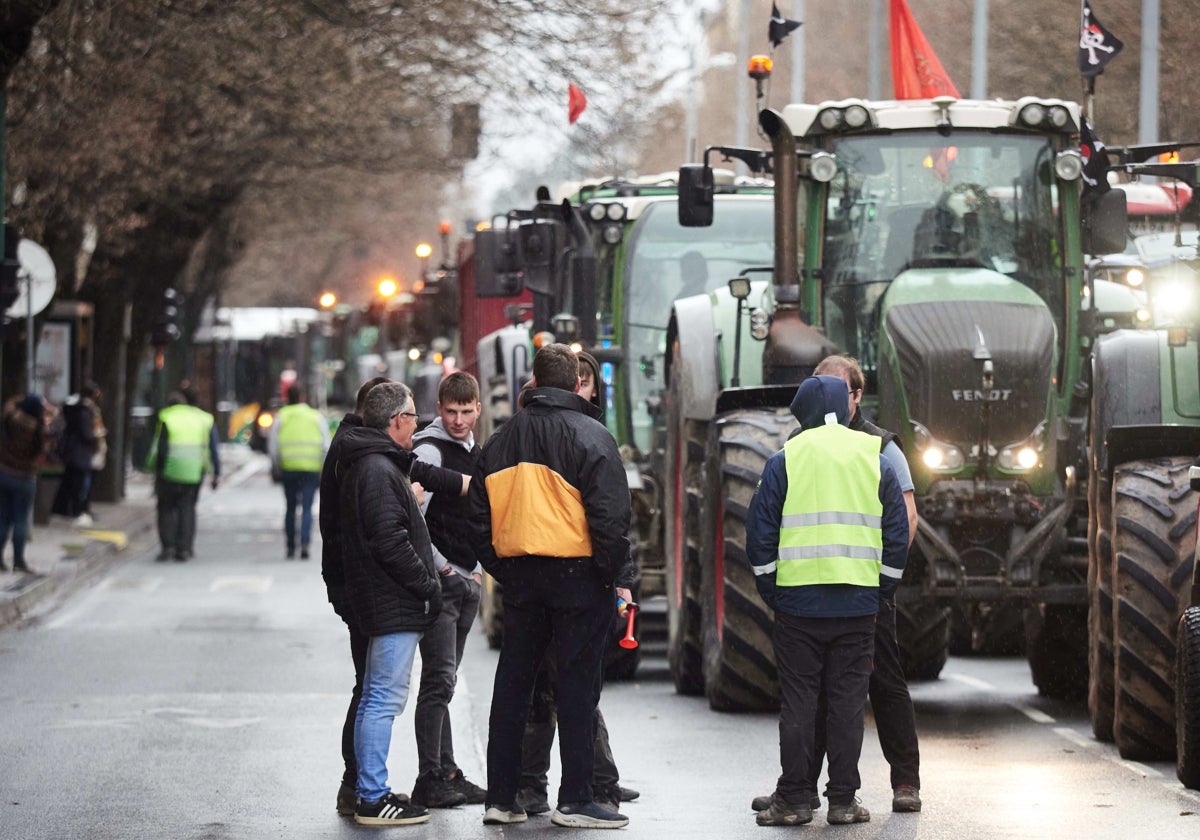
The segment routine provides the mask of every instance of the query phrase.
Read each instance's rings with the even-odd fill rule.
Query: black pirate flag
[[[1080,149],[1084,162],[1082,174],[1085,193],[1099,194],[1108,191],[1110,187],[1107,176],[1109,165],[1108,154],[1103,143],[1095,136],[1086,120],[1081,118]]]
[[[1123,43],[1104,27],[1095,16],[1089,2],[1084,0],[1082,7],[1081,28],[1078,56],[1078,65],[1081,72],[1085,77],[1094,77],[1102,73],[1105,67],[1123,48]]]
[[[802,22],[792,20],[784,18],[778,9],[777,4],[773,3],[771,16],[769,24],[769,38],[772,48],[778,47],[791,32],[802,25]]]

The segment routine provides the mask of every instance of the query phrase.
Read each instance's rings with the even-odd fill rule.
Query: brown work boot
[[[776,793],[772,795],[769,807],[756,813],[756,823],[761,826],[790,826],[803,825],[812,822],[813,817],[812,810],[807,804],[798,807],[794,807]]]
[[[921,801],[918,788],[910,785],[898,785],[893,792],[892,811],[900,813],[921,812]]]
[[[857,823],[870,821],[870,812],[860,804],[856,797],[851,803],[840,805],[830,804],[827,816],[827,823],[836,825]]]

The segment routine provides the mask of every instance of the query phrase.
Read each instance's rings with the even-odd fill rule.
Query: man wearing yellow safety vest
[[[327,422],[321,413],[304,402],[301,386],[292,384],[287,391],[288,404],[279,409],[268,442],[268,451],[274,473],[281,478],[286,502],[284,525],[288,559],[295,558],[296,542],[296,511],[300,509],[300,559],[308,559],[312,524],[312,504],[319,485],[324,456],[329,447],[330,439]]]
[[[195,507],[205,474],[212,472],[211,484],[214,491],[219,484],[220,464],[213,415],[189,403],[183,392],[170,393],[167,406],[159,412],[157,427],[147,460],[147,469],[154,473],[158,530],[161,546],[157,560],[161,562],[171,559],[185,561],[193,557],[195,532]]]
[[[908,526],[906,507],[894,468],[880,453],[880,438],[849,429],[851,393],[841,377],[820,375],[802,381],[791,407],[802,430],[768,461],[748,510],[746,546],[760,596],[775,613],[774,646],[781,688],[780,745],[782,771],[768,809],[757,814],[759,825],[799,825],[811,822],[818,781],[814,772],[816,716],[819,696],[824,691],[827,704],[826,730],[829,771],[827,823],[844,824],[869,821],[870,815],[854,796],[861,785],[858,769],[874,642],[874,622],[881,598],[893,598],[907,560]]]

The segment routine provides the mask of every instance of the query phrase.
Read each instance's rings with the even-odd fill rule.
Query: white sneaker
[[[520,806],[514,805],[508,809],[498,806],[488,806],[485,811],[483,823],[487,825],[511,824],[525,822],[528,818],[526,813]]]
[[[72,525],[76,527],[89,528],[95,523],[91,515],[87,513],[81,514],[72,521]]]

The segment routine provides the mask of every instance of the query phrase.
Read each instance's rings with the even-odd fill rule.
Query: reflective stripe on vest
[[[788,488],[782,511],[776,584],[780,586],[839,584],[878,587],[882,561],[882,504],[878,498],[881,477],[879,438],[838,425],[827,425],[803,431],[784,446]]]
[[[310,472],[321,472],[323,456],[323,438],[320,425],[326,421],[317,410],[303,403],[282,406],[278,411],[276,421],[279,425],[277,442],[281,469],[285,471]]]
[[[199,484],[209,467],[209,444],[214,417],[201,409],[186,405],[168,406],[160,412],[160,421],[166,428],[168,448],[162,474],[165,479],[182,484]]]

